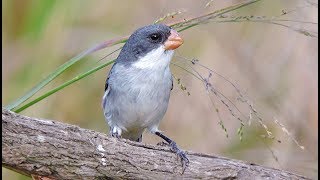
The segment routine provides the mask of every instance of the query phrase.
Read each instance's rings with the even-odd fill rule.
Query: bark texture
[[[190,163],[185,172],[181,174],[182,169],[176,155],[172,153],[168,147],[162,146],[153,146],[121,139],[119,140],[98,132],[81,128],[76,126],[62,123],[55,121],[23,116],[4,109],[2,109],[2,166],[27,175],[35,175],[47,177],[53,179],[308,179],[308,178],[289,172],[277,169],[269,168],[258,165],[220,157],[197,153],[187,152]]]

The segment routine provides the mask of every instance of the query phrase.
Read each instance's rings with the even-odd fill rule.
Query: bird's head
[[[161,65],[169,64],[170,61],[173,54],[173,50],[177,48],[183,44],[183,40],[176,31],[165,25],[161,24],[154,24],[137,29],[130,37],[122,49],[117,60],[117,61],[122,63],[133,64],[141,68],[153,66],[158,64]],[[166,61],[164,62],[158,62],[160,61]]]

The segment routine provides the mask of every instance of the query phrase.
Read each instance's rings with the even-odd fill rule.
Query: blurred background
[[[246,121],[241,142],[237,133],[240,123],[230,112],[217,96],[212,93],[207,94],[204,84],[186,72],[175,66],[171,67],[173,73],[188,90],[181,90],[180,85],[175,81],[168,110],[159,128],[185,150],[210,154],[247,161],[270,167],[279,168],[301,174],[314,179],[318,177],[318,38],[306,36],[292,29],[306,29],[318,33],[318,26],[313,24],[284,22],[292,28],[262,23],[211,23],[191,28],[181,33],[185,42],[174,54],[190,59],[197,58],[201,64],[218,72],[236,84],[253,103],[260,116],[278,141],[261,138],[266,133],[256,120],[252,118],[250,127]],[[54,0],[2,0],[2,104],[5,105],[21,96],[59,66],[82,51],[106,40],[120,37],[131,34],[137,28],[149,24],[171,12],[184,11],[184,13],[167,19],[165,23],[198,16],[243,1],[221,0],[212,1],[207,7],[208,0],[195,1],[187,0],[172,1],[168,0],[151,1],[79,0],[60,1]],[[103,95],[106,76],[111,66],[110,65],[34,105],[20,113],[24,115],[56,120],[105,133],[108,133],[101,106],[101,99]],[[272,17],[287,13],[280,18],[318,23],[318,0],[265,0],[229,14],[234,16],[247,15]],[[91,55],[67,71],[41,91],[39,95],[74,77],[78,74],[109,60],[115,58],[117,54],[99,62],[102,57],[120,46],[115,46]],[[210,81],[213,87],[234,102],[247,118],[250,113],[250,108],[237,99],[238,93],[225,80],[213,73]],[[2,179],[31,179],[3,168]],[[302,150],[282,131],[280,125],[275,124],[275,119],[282,123],[291,134],[306,150]],[[156,144],[162,140],[146,131],[143,139],[144,143]],[[219,114],[227,130],[228,136],[218,123],[219,118],[212,103],[219,109]],[[196,64],[194,68],[205,77],[210,73]],[[186,62],[175,56],[173,62],[187,68]]]

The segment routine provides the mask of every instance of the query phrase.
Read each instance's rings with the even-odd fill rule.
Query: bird
[[[142,133],[146,130],[158,136],[167,142],[173,152],[177,154],[181,161],[183,169],[183,172],[189,162],[185,152],[180,149],[177,144],[158,129],[160,122],[163,118],[167,110],[171,91],[173,88],[173,80],[169,65],[174,53],[174,50],[183,44],[183,40],[177,31],[166,25],[162,24],[152,24],[140,28],[134,31],[122,48],[106,79],[105,86],[105,91],[102,100],[102,106],[105,118],[110,130],[110,135],[114,137],[128,139],[132,141],[142,142]]]

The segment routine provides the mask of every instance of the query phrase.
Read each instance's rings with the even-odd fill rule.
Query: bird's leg
[[[180,150],[175,142],[163,134],[158,131],[154,133],[156,134],[156,135],[160,137],[168,143],[171,148],[172,151],[178,155],[181,160],[182,165],[182,169],[183,169],[182,173],[184,172],[189,163],[189,160],[186,155],[184,151]]]

